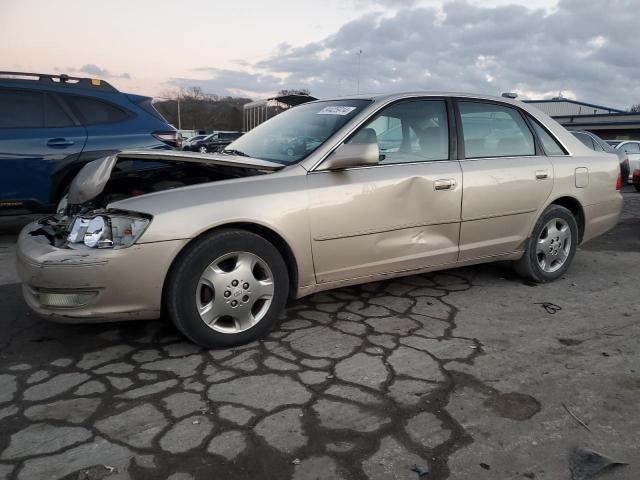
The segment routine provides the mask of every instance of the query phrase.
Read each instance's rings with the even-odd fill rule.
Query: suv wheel
[[[255,234],[240,230],[224,230],[207,235],[197,240],[178,257],[167,280],[165,302],[170,316],[179,330],[195,343],[207,347],[226,347],[240,345],[265,336],[276,322],[286,303],[289,281],[287,267],[280,253],[270,242]]]
[[[543,213],[538,220],[528,241],[526,250],[522,258],[515,263],[516,272],[523,277],[539,283],[550,282],[562,276],[568,268],[575,254],[578,240],[578,229],[576,220],[572,213],[564,207],[557,205],[551,205]]]

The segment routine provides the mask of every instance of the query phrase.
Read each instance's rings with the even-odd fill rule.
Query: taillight
[[[619,169],[619,173],[617,179],[616,186],[616,190],[621,190],[622,186],[622,174],[620,170]]]
[[[172,147],[176,148],[180,148],[181,144],[181,139],[177,131],[171,131],[167,132],[157,131],[152,133],[153,136],[164,143]]]

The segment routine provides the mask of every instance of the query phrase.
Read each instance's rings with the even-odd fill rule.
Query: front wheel
[[[578,228],[576,220],[570,210],[558,205],[551,205],[543,213],[538,220],[528,241],[524,256],[515,263],[515,269],[518,274],[527,279],[540,283],[551,282],[562,276],[568,268],[575,254],[578,240]]]
[[[198,149],[199,152],[202,153],[208,153],[208,150],[206,146],[200,146]]]
[[[195,343],[207,347],[227,347],[241,345],[265,336],[276,322],[286,303],[289,281],[287,267],[280,253],[270,242],[255,234],[240,230],[222,230],[198,239],[179,256],[168,277],[165,295],[165,302],[169,315],[179,330]]]

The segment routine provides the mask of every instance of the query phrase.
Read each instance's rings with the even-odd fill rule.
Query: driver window
[[[380,164],[392,164],[424,161],[445,160],[449,159],[449,147],[448,124],[445,100],[415,100],[398,103],[384,109],[368,122],[350,139],[348,143],[364,143],[377,142],[380,150]]]

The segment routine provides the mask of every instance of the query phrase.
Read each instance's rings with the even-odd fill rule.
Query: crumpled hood
[[[187,162],[227,166],[238,168],[256,169],[263,171],[274,171],[283,168],[282,164],[254,158],[223,154],[202,154],[172,151],[151,151],[125,151],[89,162],[79,172],[71,183],[68,194],[68,204],[75,205],[87,202],[102,193],[114,167],[118,160],[123,158],[130,159],[138,159],[150,161],[175,162],[180,163]]]

